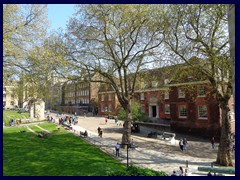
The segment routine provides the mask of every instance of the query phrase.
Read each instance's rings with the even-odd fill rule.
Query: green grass
[[[3,113],[3,118],[5,125],[5,126],[9,126],[9,123],[10,119],[15,119],[13,120],[20,119],[26,119],[30,117],[29,113],[28,112],[26,113],[18,113],[18,111],[14,110],[4,110]]]
[[[103,176],[116,171],[125,169],[125,167],[119,162],[101,151],[97,148],[87,143],[70,133],[68,134],[62,134],[55,136],[48,136],[45,138],[40,138],[35,135],[23,127],[3,128],[3,175],[6,176]],[[45,129],[54,131],[54,124],[41,124]],[[20,133],[23,129],[27,132]],[[42,131],[38,127],[36,131]],[[34,130],[37,127],[33,127]]]

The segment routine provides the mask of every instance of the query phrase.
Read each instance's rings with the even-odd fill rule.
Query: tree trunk
[[[122,148],[126,149],[124,148],[128,147],[124,144],[130,143],[131,137],[131,120],[132,122],[131,111],[130,104],[128,104],[126,108],[126,112],[127,120],[125,120],[123,130],[122,141],[122,145],[123,143]]]
[[[232,157],[231,139],[230,138],[231,132],[230,115],[229,117],[230,110],[228,104],[228,100],[224,100],[220,102],[220,106],[222,113],[222,120],[221,135],[220,142],[218,150],[217,158],[216,163],[223,166],[233,166]]]

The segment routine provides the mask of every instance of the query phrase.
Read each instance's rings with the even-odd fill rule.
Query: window
[[[13,105],[14,105],[14,101],[11,101],[10,104]]]
[[[109,104],[108,109],[109,112],[113,111],[112,110],[112,106],[113,105]]]
[[[207,119],[207,107],[204,105],[200,105],[202,106],[198,106],[198,115],[200,119]]]
[[[187,110],[185,105],[180,105],[179,108],[179,118],[186,118],[187,116]]]
[[[143,113],[145,113],[145,108],[143,107],[145,107],[143,103],[140,108],[140,111]]]
[[[178,89],[178,97],[181,98],[185,98],[185,91],[182,89]]]
[[[164,93],[164,99],[169,99],[169,92],[168,91]]]
[[[101,101],[104,101],[104,95],[101,96]]]
[[[198,89],[198,97],[205,97],[205,87],[203,86],[199,86]]]
[[[111,101],[112,101],[112,94],[108,94],[108,100]]]
[[[141,93],[140,98],[140,100],[144,100],[144,93]]]
[[[101,105],[101,112],[105,112],[105,110],[104,105]]]
[[[165,104],[165,114],[170,114],[170,104]]]

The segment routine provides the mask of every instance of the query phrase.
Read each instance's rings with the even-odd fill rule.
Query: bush
[[[127,171],[121,170],[123,171],[118,171],[111,173],[108,174],[108,176],[168,176],[168,174],[164,172],[155,171],[150,169],[142,168],[131,165],[132,166],[130,166],[125,170]]]
[[[140,104],[136,102],[132,102],[131,107],[132,114],[133,120],[133,122],[140,122],[144,121],[144,122],[148,121],[149,118],[148,117],[144,112],[141,112],[141,108]],[[118,114],[118,119],[123,120],[125,120],[127,118],[125,110],[122,108],[121,108]]]

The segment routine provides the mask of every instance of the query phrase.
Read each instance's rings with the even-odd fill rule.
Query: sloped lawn
[[[13,120],[20,119],[28,119],[30,115],[29,114],[28,112],[24,113],[18,113],[18,111],[14,110],[4,110],[3,113],[3,118],[5,125],[5,126],[9,126],[9,123],[10,119],[15,119]]]
[[[3,175],[6,176],[104,176],[113,172],[125,169],[125,167],[113,158],[105,154],[97,148],[85,142],[72,134],[61,134],[49,136],[45,138],[40,138],[35,135],[23,127],[15,127],[11,128],[3,128]],[[41,124],[40,126],[54,133],[56,126],[52,124]],[[61,130],[61,132],[65,130]]]

